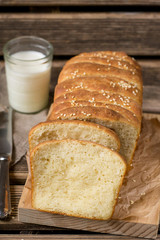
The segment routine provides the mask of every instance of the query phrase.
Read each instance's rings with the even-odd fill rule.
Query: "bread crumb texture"
[[[72,140],[62,140],[58,141],[54,140],[39,144],[31,153],[32,186],[32,206],[36,209],[49,212],[72,216],[92,219],[107,220],[112,216],[120,188],[126,169],[126,165],[122,157],[118,153],[100,145],[91,142]]]
[[[111,130],[94,123],[79,121],[64,121],[58,120],[60,121],[55,121],[43,123],[41,123],[36,126],[30,131],[29,138],[29,142],[30,152],[37,145],[42,142],[52,140],[72,139],[79,140],[91,141],[105,146],[110,148],[116,151],[119,151],[120,147],[120,142],[118,136]]]

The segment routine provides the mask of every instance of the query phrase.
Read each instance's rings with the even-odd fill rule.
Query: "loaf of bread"
[[[77,217],[102,220],[107,220],[112,216],[122,182],[126,171],[126,165],[122,157],[118,153],[107,148],[101,145],[90,142],[73,140],[69,139],[70,140],[61,140],[59,141],[55,140],[41,143],[35,147],[31,153],[30,160],[31,158],[32,186],[32,206],[37,210]]]
[[[122,52],[113,52],[101,52],[83,53],[69,60],[63,68],[59,76],[57,85],[55,90],[54,101],[47,119],[54,120],[58,119],[63,120],[67,119],[72,120],[83,120],[96,123],[102,125],[115,131],[119,138],[121,144],[120,153],[126,160],[128,165],[131,163],[134,153],[141,128],[142,108],[142,98],[143,90],[141,69],[137,62]]]
[[[53,213],[85,218],[103,220],[109,220],[112,216],[120,188],[122,184],[125,173],[131,163],[139,136],[141,128],[142,108],[142,96],[143,92],[141,68],[137,62],[122,52],[116,52],[107,51],[101,52],[82,53],[70,59],[63,68],[59,76],[58,83],[55,89],[54,101],[50,108],[47,121],[39,124],[31,129],[29,137],[32,183],[32,207],[39,210]]]
[[[40,123],[32,128],[29,133],[29,146],[30,152],[40,143],[51,140],[58,140],[69,139],[82,140],[94,142],[102,145],[118,152],[120,148],[120,141],[116,133],[110,129],[106,128],[103,126],[94,123],[82,121],[59,120],[55,120],[55,121],[48,122],[44,122]]]

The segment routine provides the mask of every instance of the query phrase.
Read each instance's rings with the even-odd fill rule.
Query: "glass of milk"
[[[3,49],[4,56],[8,91],[9,102],[12,108],[20,112],[27,113],[32,113],[37,112],[41,110],[47,106],[49,94],[49,88],[51,73],[52,62],[53,52],[53,48],[51,44],[47,41],[41,38],[32,36],[25,36],[13,39],[6,43]]]

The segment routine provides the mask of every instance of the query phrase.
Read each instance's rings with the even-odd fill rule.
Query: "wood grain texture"
[[[160,13],[124,13],[116,12],[118,13],[81,13],[39,14],[41,13],[33,14],[22,13],[14,14],[0,14],[0,30],[1,34],[0,49],[0,53],[2,56],[2,48],[7,41],[13,38],[24,35],[36,35],[45,38],[53,44],[54,48],[54,55],[74,55],[84,51],[107,50],[124,51],[131,55],[142,55],[144,56],[149,55],[156,56],[160,55],[159,41],[160,37]]]
[[[85,239],[92,240],[117,240],[121,239],[126,240],[126,239],[131,240],[137,240],[137,238],[133,237],[119,236],[112,235],[106,234],[71,234],[54,234],[50,235],[46,234],[40,234],[36,235],[30,234],[4,234],[0,235],[0,240],[28,240],[32,239],[44,240],[62,240],[60,239],[67,240],[87,240]],[[157,235],[159,236],[155,239],[159,240],[160,239],[160,235]],[[142,238],[138,238],[140,240],[144,239]]]
[[[160,4],[159,0],[146,0],[148,1],[140,0],[134,0],[136,1],[130,0],[125,1],[117,0],[111,0],[113,1],[107,0],[93,0],[95,1],[89,0],[66,0],[45,0],[47,1],[39,0],[40,1],[34,0],[0,0],[0,6],[118,6],[132,6],[136,5],[145,6],[151,6],[149,5],[156,6],[160,6]]]
[[[46,225],[59,227],[63,228],[63,227],[71,229],[82,230],[94,232],[104,233],[108,233],[120,235],[124,235],[136,237],[151,238],[155,239],[157,235],[158,227],[158,225],[150,224],[146,224],[138,223],[130,221],[114,220],[102,221],[85,219],[65,216],[52,214],[50,213],[42,212],[35,210],[31,208],[31,190],[28,188],[30,184],[28,180],[23,191],[22,196],[20,200],[18,208],[19,210],[19,220],[25,223],[33,223],[33,224],[37,223],[41,225]]]

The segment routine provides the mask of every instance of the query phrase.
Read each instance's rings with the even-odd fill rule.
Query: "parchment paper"
[[[141,135],[138,142],[137,147],[134,158],[132,164],[132,169],[128,173],[125,178],[119,196],[118,200],[113,217],[113,219],[121,219],[129,221],[131,220],[137,222],[141,219],[141,222],[146,223],[150,223],[157,224],[159,221],[160,199],[160,122],[156,119],[146,120],[148,119],[143,118]]]
[[[120,191],[118,199],[112,219],[123,220],[129,222],[136,222],[152,224],[159,224],[160,198],[160,122],[156,119],[147,120],[146,118],[143,118],[142,123],[142,129],[140,137],[138,142],[137,147],[132,164],[132,167],[126,176]],[[31,175],[26,187],[31,189]],[[27,159],[29,167],[29,154]]]

